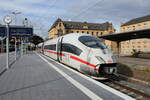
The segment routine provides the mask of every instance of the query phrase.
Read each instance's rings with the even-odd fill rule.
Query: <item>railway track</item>
[[[123,84],[119,82],[121,80],[122,81],[121,77],[117,76],[110,78],[105,78],[93,77],[84,73],[80,72],[81,73],[89,77],[102,83],[117,90],[126,94],[136,99],[137,100],[150,100],[150,95],[146,93],[144,93],[144,92],[137,89],[130,87],[132,86],[128,86],[125,84]],[[78,70],[74,69],[75,70],[79,72]]]
[[[71,67],[63,63],[65,65],[70,68],[83,74],[100,82],[108,86],[113,88],[126,94],[138,100],[150,100],[150,95],[147,94],[143,92],[136,89],[130,87],[126,85],[119,83],[119,80],[121,80],[119,76],[119,79],[118,76],[111,79],[110,77],[109,79],[105,78],[93,77],[89,75],[79,71],[78,70]]]
[[[150,95],[145,93],[144,92],[131,87],[121,83],[118,81],[116,81],[109,79],[106,81],[99,81],[106,85],[111,87],[124,93],[138,100],[150,100]]]

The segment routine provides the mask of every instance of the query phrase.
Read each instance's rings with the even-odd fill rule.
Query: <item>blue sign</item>
[[[6,35],[6,28],[4,27],[0,27],[0,37],[5,37]]]
[[[33,28],[29,27],[19,26],[10,26],[9,29],[9,36],[12,37],[32,37],[33,33]],[[6,27],[4,26],[0,26],[0,37],[5,37],[6,35]]]
[[[33,33],[33,28],[19,27],[10,27],[9,31],[10,33],[10,37],[32,37]]]

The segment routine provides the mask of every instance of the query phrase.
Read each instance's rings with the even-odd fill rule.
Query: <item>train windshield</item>
[[[94,37],[90,36],[81,36],[80,38],[79,36],[79,41],[85,45],[92,48],[97,48],[106,49],[107,47],[103,44],[105,43],[103,43],[98,39]]]

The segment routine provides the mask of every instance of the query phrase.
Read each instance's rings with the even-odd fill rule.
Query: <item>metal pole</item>
[[[27,38],[25,38],[25,54],[27,54]]]
[[[21,36],[20,38],[19,48],[19,52],[21,58]]]
[[[1,53],[3,53],[3,49],[2,51],[3,47],[3,40],[1,40]]]
[[[17,51],[16,40],[16,36],[15,38],[15,60],[17,60]]]
[[[6,53],[7,51],[6,56],[6,69],[9,69],[9,25],[12,21],[11,17],[8,15],[4,17],[4,21],[6,24],[6,34],[7,32],[6,37],[7,35],[6,40]]]
[[[23,56],[23,38],[21,38],[21,56]]]
[[[28,52],[28,44],[29,46],[28,42],[28,38],[26,38],[27,43],[26,48],[26,55]]]
[[[4,50],[4,44],[2,39],[2,45],[0,46],[2,46],[1,50],[3,51],[1,51],[3,54]]]
[[[22,58],[22,37],[20,40],[20,52]]]
[[[17,14],[21,14],[21,12],[18,12],[17,10],[11,13],[14,14],[15,18],[15,24],[17,24]]]
[[[6,45],[6,69],[9,69],[9,24],[6,25],[7,32]]]

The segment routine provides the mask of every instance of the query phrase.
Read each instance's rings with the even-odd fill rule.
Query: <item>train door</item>
[[[92,48],[88,49],[87,58],[87,62],[91,62],[91,58],[93,55],[93,53],[91,49]]]
[[[63,37],[62,37],[58,39],[57,46],[57,59],[60,63],[62,60],[62,55],[61,57],[62,51],[62,45]]]
[[[70,48],[69,44],[65,43],[62,43],[62,50],[64,54],[63,54],[62,58],[62,62],[66,64],[70,65],[70,54],[71,46]]]

